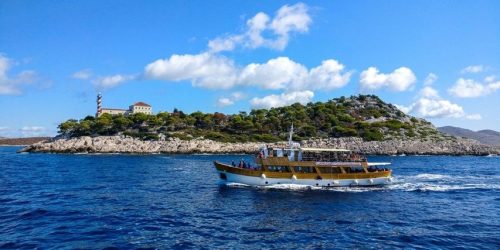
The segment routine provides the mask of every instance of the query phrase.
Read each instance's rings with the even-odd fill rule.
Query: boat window
[[[276,157],[277,155],[277,151],[273,149],[270,149],[270,153],[269,153],[271,157]]]
[[[295,155],[296,155],[294,151],[292,150],[286,150],[286,154],[288,157],[289,161],[296,161],[296,159]]]
[[[341,169],[338,167],[319,167],[319,168],[321,172],[321,173],[330,174],[337,174],[341,173]]]
[[[291,172],[288,166],[269,166],[268,165],[267,170],[270,172]]]
[[[294,169],[295,172],[300,173],[316,173],[316,169],[313,167],[307,167],[299,166],[295,166]]]
[[[365,172],[363,168],[361,167],[346,167],[345,170],[346,168],[346,172],[351,173],[363,173]]]
[[[283,157],[283,150],[282,149],[278,149],[276,150],[277,154],[276,156],[279,157]]]
[[[267,158],[268,156],[268,150],[266,149],[263,150],[264,156],[264,158]]]

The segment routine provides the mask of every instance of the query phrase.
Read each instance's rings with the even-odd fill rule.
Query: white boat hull
[[[298,179],[292,178],[288,179],[280,178],[268,178],[264,175],[259,177],[242,175],[223,171],[218,171],[219,176],[225,176],[225,178],[222,178],[225,182],[230,183],[236,183],[248,185],[253,186],[267,186],[285,184],[303,185],[307,186],[316,187],[334,187],[357,186],[373,186],[390,184],[392,181],[392,177],[382,177],[362,179],[323,179],[319,180],[307,179]]]

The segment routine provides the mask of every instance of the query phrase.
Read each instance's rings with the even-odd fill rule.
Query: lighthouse
[[[98,93],[97,98],[97,109],[96,118],[99,117],[102,112],[102,94],[100,93]]]

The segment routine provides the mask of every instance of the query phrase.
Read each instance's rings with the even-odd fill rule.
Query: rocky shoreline
[[[124,136],[101,136],[95,137],[84,136],[75,138],[55,138],[29,145],[18,152],[70,153],[117,153],[140,154],[187,154],[200,153],[223,154],[252,154],[258,151],[258,148],[264,145],[272,146],[285,144],[285,142],[279,143],[258,143],[254,142],[242,143],[224,143],[205,139],[181,140],[177,138],[170,138],[157,141],[143,141],[135,138]],[[364,141],[360,138],[352,137],[340,138],[314,139],[302,141],[301,146],[306,147],[335,148],[344,148],[358,151],[364,154],[375,155],[398,155],[402,154],[411,155],[481,155],[500,154],[500,148],[482,144],[474,140],[456,138],[451,140],[430,141],[422,140],[403,140],[373,141]]]

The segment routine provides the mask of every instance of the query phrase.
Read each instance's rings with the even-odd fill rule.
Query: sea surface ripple
[[[275,248],[309,249],[340,248],[435,248],[500,249],[500,157],[453,157],[443,156],[369,157],[370,161],[391,162],[396,182],[386,187],[364,188],[313,189],[290,186],[281,186],[270,188],[255,188],[236,185],[221,185],[211,162],[216,160],[227,162],[253,159],[244,155],[108,155],[16,154],[17,147],[0,147],[0,248],[89,248],[93,249],[114,248],[178,248],[182,249]]]

